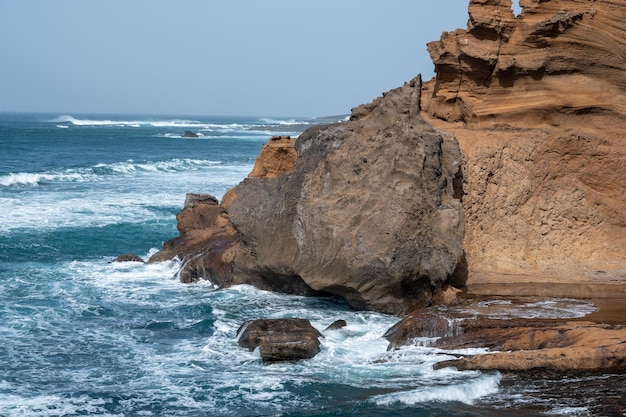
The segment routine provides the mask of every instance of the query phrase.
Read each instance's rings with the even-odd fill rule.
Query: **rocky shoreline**
[[[509,0],[470,0],[468,29],[447,33],[428,47],[438,75],[423,85],[420,76],[352,111],[349,121],[310,128],[297,138],[275,136],[264,147],[250,176],[226,194],[221,202],[208,195],[190,195],[177,217],[180,236],[165,243],[151,262],[179,257],[184,263],[180,275],[184,283],[206,278],[220,288],[242,283],[284,293],[340,297],[355,309],[368,309],[406,317],[386,334],[394,348],[423,337],[440,337],[433,345],[445,348],[488,347],[497,352],[442,362],[437,367],[511,371],[626,372],[626,156],[623,144],[626,133],[626,80],[623,76],[626,51],[626,6],[618,1],[590,2],[579,0],[520,1],[523,12],[515,17]],[[458,316],[459,307],[490,300],[517,300],[521,297],[588,298],[601,308],[583,319],[564,316],[547,319],[504,317]],[[445,323],[463,323],[452,331]]]

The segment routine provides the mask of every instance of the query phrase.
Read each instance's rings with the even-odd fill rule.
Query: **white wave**
[[[179,119],[149,120],[137,120],[89,119],[82,119],[67,115],[62,115],[47,122],[56,123],[59,128],[67,128],[70,124],[76,126],[100,126],[131,127],[135,128],[144,127],[169,128],[190,129],[197,131],[210,131],[223,132],[246,131],[259,125],[232,123],[208,123],[197,120]],[[289,121],[283,122],[278,121],[272,124],[292,124]],[[57,123],[66,123],[62,125]],[[294,120],[294,124],[297,124]]]
[[[0,186],[9,187],[13,186],[28,185],[33,186],[48,182],[62,181],[69,182],[75,182],[86,181],[92,179],[94,175],[85,175],[85,174],[68,170],[69,171],[57,173],[53,172],[39,173],[11,173],[0,177]]]
[[[309,124],[308,122],[304,121],[298,121],[294,119],[284,120],[279,120],[268,118],[261,118],[260,121],[265,124],[276,125],[284,126],[297,125],[305,125]]]
[[[138,163],[131,160],[124,162],[119,162],[107,164],[97,164],[91,167],[83,168],[70,168],[58,171],[48,171],[40,173],[31,173],[27,172],[17,173],[10,173],[6,175],[0,176],[0,186],[6,187],[19,186],[37,186],[45,183],[60,182],[83,182],[96,181],[104,175],[117,174],[122,174],[127,175],[144,172],[146,173],[161,172],[167,173],[191,170],[192,171],[220,165],[221,161],[205,160],[188,158],[176,159],[161,161],[150,161]]]
[[[118,120],[104,119],[100,120],[94,119],[79,119],[68,115],[64,115],[48,121],[51,123],[69,123],[75,126],[105,126],[128,127],[139,127],[143,126],[164,127],[178,127],[182,128],[187,127],[201,127],[205,125],[202,122],[193,120],[179,119],[171,119],[159,121],[145,120]],[[67,127],[67,125],[62,126]]]
[[[27,396],[27,394],[3,394],[0,398],[0,413],[4,416],[28,416],[57,417],[71,415],[83,415],[118,416],[106,412],[106,401],[102,399],[92,398],[86,395],[69,398],[63,398],[58,395],[45,395]],[[14,391],[16,392],[25,391],[19,388]]]
[[[484,375],[474,380],[467,381],[452,385],[444,385],[430,384],[416,389],[391,393],[374,397],[373,400],[377,405],[384,405],[403,404],[408,406],[412,406],[417,404],[433,402],[451,402],[456,401],[471,405],[480,398],[497,393],[499,384],[502,376],[498,373],[491,375]]]
[[[70,126],[64,125],[56,125],[57,128],[67,128]]]

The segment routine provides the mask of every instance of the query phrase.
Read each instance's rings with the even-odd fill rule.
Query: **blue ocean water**
[[[389,353],[382,335],[398,318],[371,312],[355,312],[337,300],[278,295],[243,286],[217,291],[209,283],[183,284],[176,279],[177,261],[152,264],[108,262],[118,255],[132,251],[145,258],[158,249],[164,240],[177,236],[175,215],[182,207],[186,192],[209,193],[219,197],[248,174],[263,144],[273,133],[297,135],[311,120],[249,118],[27,114],[0,114],[0,416],[390,416],[575,415],[589,415],[586,406],[569,398],[548,398],[528,382],[505,381],[499,373],[459,372],[453,369],[432,370],[432,364],[448,355],[472,352],[445,352],[417,345]],[[292,317],[308,318],[320,331],[337,319],[347,320],[347,328],[324,333],[321,353],[311,360],[293,364],[263,365],[257,353],[238,348],[234,332],[245,319]],[[198,138],[182,138],[185,129],[198,133]]]

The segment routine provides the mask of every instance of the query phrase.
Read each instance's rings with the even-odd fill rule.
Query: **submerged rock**
[[[182,137],[187,138],[197,138],[200,136],[196,133],[188,130],[186,130],[182,136]]]
[[[320,346],[319,337],[323,336],[312,326],[308,320],[296,318],[287,318],[283,319],[262,319],[245,321],[237,331],[237,341],[239,345],[252,351],[258,347],[262,358],[266,362],[274,362],[295,361],[312,358],[320,352]]]
[[[110,263],[115,262],[139,262],[144,263],[144,260],[140,257],[133,253],[126,253],[128,254],[124,254],[120,255],[110,262]]]
[[[347,326],[347,324],[345,320],[341,319],[335,321],[328,326],[323,330],[326,331],[333,330],[337,330]]]

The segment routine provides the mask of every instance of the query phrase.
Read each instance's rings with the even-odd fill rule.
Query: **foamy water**
[[[310,123],[299,119],[156,117],[0,115],[0,247],[0,352],[0,416],[163,416],[250,416],[393,415],[412,416],[529,415],[529,408],[536,414],[580,415],[594,409],[574,395],[551,403],[539,395],[532,381],[512,382],[498,373],[460,372],[450,368],[433,370],[435,362],[485,350],[445,351],[417,344],[389,352],[383,334],[400,318],[371,312],[355,312],[339,300],[279,295],[244,285],[217,291],[207,282],[183,285],[175,278],[180,264],[176,261],[153,264],[108,262],[120,254],[132,251],[146,258],[177,233],[175,214],[182,208],[186,192],[211,193],[219,198],[248,174],[261,147],[271,135]],[[342,329],[324,332],[320,352],[313,360],[264,366],[257,353],[238,347],[234,333],[247,318],[305,317],[320,331],[339,318],[349,323]],[[524,316],[581,316],[595,307],[572,300],[538,300],[510,305],[498,300],[477,305],[468,315],[509,311]],[[612,376],[605,380],[571,381],[567,384],[618,386]],[[186,129],[203,133],[199,139],[181,138]],[[543,385],[567,392],[555,383],[543,381]]]

